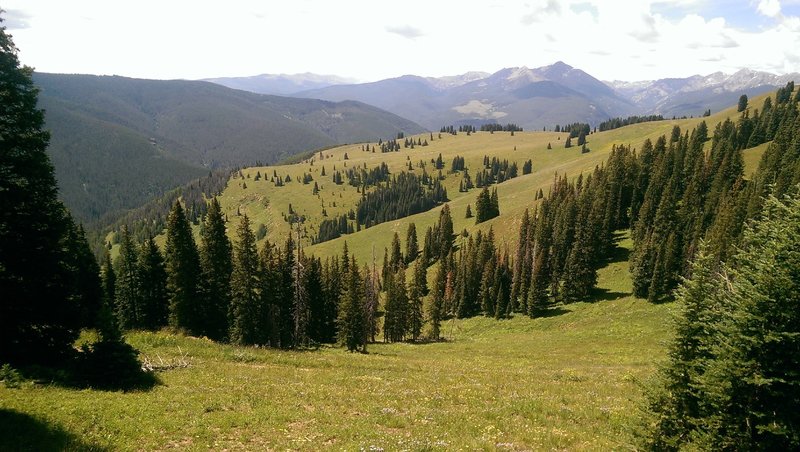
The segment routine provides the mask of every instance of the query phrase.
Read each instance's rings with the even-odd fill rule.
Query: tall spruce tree
[[[167,279],[164,261],[160,251],[153,238],[148,238],[141,246],[138,259],[138,271],[140,298],[139,303],[139,325],[143,328],[153,330],[167,325],[168,315],[168,304]]]
[[[413,268],[413,279],[408,294],[409,298],[408,325],[412,340],[417,341],[420,337],[424,323],[423,310],[423,298],[426,294],[427,290],[427,270],[425,265],[418,259]]]
[[[215,340],[221,340],[227,337],[229,326],[228,316],[230,308],[232,261],[232,245],[226,234],[225,220],[218,200],[214,197],[209,204],[201,231],[200,240],[201,286],[204,301],[203,330],[208,337]]]
[[[338,322],[337,322],[339,342],[346,347],[350,351],[357,351],[365,346],[365,319],[363,305],[362,301],[363,297],[363,281],[358,265],[353,257],[347,267],[347,271],[344,275],[344,289],[340,298]]]
[[[200,264],[198,251],[192,233],[191,228],[180,201],[176,201],[167,220],[165,259],[167,275],[167,285],[170,303],[169,324],[174,328],[182,329],[191,334],[201,334],[203,329],[202,318],[203,307],[198,305],[199,295],[198,285],[200,273]]]
[[[715,270],[718,264],[702,247],[693,267],[693,276],[677,292],[679,301],[684,303],[683,315],[679,318],[676,338],[671,348],[670,361],[664,372],[664,387],[651,398],[652,428],[647,435],[645,445],[654,450],[692,449],[697,450],[796,450],[800,445],[800,419],[794,401],[800,399],[800,327],[800,236],[800,200],[795,196],[782,202],[773,197],[767,200],[761,217],[745,231],[739,252],[719,271]]]
[[[230,315],[231,325],[229,334],[231,342],[238,344],[267,344],[267,335],[265,334],[263,305],[260,292],[261,286],[258,257],[255,244],[255,236],[250,227],[250,222],[247,215],[243,215],[237,230],[237,240],[234,244],[234,250],[233,268],[231,276],[231,310]]]
[[[4,27],[0,27],[0,135],[0,292],[4,301],[0,304],[0,361],[15,363],[29,362],[51,364],[69,355],[81,325],[81,312],[70,300],[76,297],[71,279],[74,275],[69,262],[70,228],[74,226],[57,196],[57,186],[53,169],[46,151],[50,136],[44,129],[44,114],[37,107],[38,90],[32,80],[33,69],[20,66],[15,45]]]
[[[406,244],[405,261],[407,266],[411,264],[417,257],[419,253],[418,244],[418,240],[415,223],[411,222],[408,227],[406,237]]]
[[[115,271],[116,277],[116,292],[115,296],[116,302],[116,307],[115,311],[117,323],[121,329],[133,329],[142,327],[141,316],[141,284],[139,270],[137,250],[127,226],[123,226],[120,235],[120,248]]]

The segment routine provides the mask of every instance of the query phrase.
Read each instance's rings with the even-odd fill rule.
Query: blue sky
[[[754,0],[732,1],[686,0],[665,1],[657,0],[484,0],[477,2],[458,0],[406,0],[402,3],[376,0],[298,0],[275,2],[248,0],[204,1],[174,0],[139,0],[135,3],[99,0],[3,0],[5,25],[13,35],[23,62],[45,72],[112,74],[146,78],[198,78],[254,75],[264,73],[303,73],[333,74],[368,81],[408,74],[439,76],[475,71],[493,72],[505,67],[548,65],[560,60],[605,80],[641,80],[721,72],[731,73],[744,68],[780,73],[800,72],[800,0]]]

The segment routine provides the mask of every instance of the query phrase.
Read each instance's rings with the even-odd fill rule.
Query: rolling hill
[[[272,163],[301,152],[340,143],[349,143],[375,139],[380,136],[394,136],[397,132],[418,133],[424,129],[414,123],[371,106],[351,101],[339,103],[253,94],[205,82],[140,80],[121,77],[47,74],[37,73],[33,78],[40,89],[39,104],[46,112],[47,127],[52,135],[49,151],[54,162],[63,200],[82,222],[95,219],[115,210],[132,208],[152,197],[206,173],[213,168],[241,166],[258,162]]]
[[[704,118],[669,120],[640,123],[604,132],[592,133],[587,138],[588,153],[582,154],[579,147],[564,149],[565,133],[545,132],[479,132],[471,134],[426,134],[415,136],[414,140],[426,140],[430,145],[386,153],[362,151],[362,145],[349,145],[326,150],[298,164],[247,168],[230,180],[219,201],[228,215],[231,235],[238,221],[237,213],[248,214],[255,229],[264,224],[267,238],[274,243],[281,243],[289,235],[289,210],[305,218],[304,224],[306,252],[320,256],[333,256],[340,252],[346,241],[351,252],[363,262],[371,262],[374,250],[377,260],[383,256],[383,247],[388,247],[396,231],[403,240],[409,223],[414,222],[420,237],[425,229],[437,222],[440,207],[404,218],[379,224],[333,240],[311,245],[311,238],[315,236],[322,221],[343,214],[354,208],[362,196],[358,188],[347,183],[336,185],[332,179],[333,171],[344,171],[350,168],[374,168],[384,162],[392,175],[408,170],[409,162],[418,176],[423,172],[417,164],[425,161],[427,174],[436,174],[431,163],[440,153],[445,164],[442,183],[447,190],[455,231],[473,232],[493,228],[499,242],[513,250],[516,244],[519,225],[524,210],[533,207],[535,193],[540,189],[547,193],[555,174],[566,174],[571,177],[588,172],[605,162],[614,144],[627,144],[638,150],[645,139],[654,140],[679,126],[683,132],[690,130],[704,119],[711,129],[720,121],[739,116],[733,107]],[[530,158],[533,168],[532,174],[518,176],[497,185],[501,216],[476,226],[474,218],[464,218],[468,204],[474,210],[479,188],[459,193],[463,172],[449,173],[450,164],[455,156],[464,157],[466,166],[474,178],[476,169],[482,169],[484,156],[516,163],[519,168]],[[754,171],[759,156],[766,149],[764,145],[743,151],[748,173]],[[752,108],[759,108],[765,96],[751,100]],[[279,187],[269,179],[278,178],[285,179],[290,181]],[[305,174],[314,179],[305,184],[301,182]],[[313,189],[315,182],[320,190],[316,195]]]

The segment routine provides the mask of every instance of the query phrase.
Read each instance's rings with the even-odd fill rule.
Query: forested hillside
[[[400,132],[417,133],[423,129],[411,122],[373,107],[353,102],[339,103],[261,95],[233,90],[206,82],[141,80],[119,77],[48,74],[39,73],[33,77],[40,90],[39,104],[46,112],[47,127],[52,136],[49,152],[55,165],[62,198],[81,221],[94,220],[110,212],[135,207],[156,196],[218,168],[228,168],[257,163],[273,163],[298,153],[334,144],[364,141]]]

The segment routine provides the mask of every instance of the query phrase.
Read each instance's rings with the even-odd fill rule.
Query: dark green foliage
[[[359,267],[353,256],[342,274],[344,281],[339,304],[339,312],[337,322],[337,333],[339,342],[350,351],[363,350],[366,345],[366,325],[363,301],[364,293],[363,281]]]
[[[115,275],[116,275],[115,312],[117,322],[121,329],[131,329],[142,328],[141,315],[141,285],[137,250],[127,227],[123,227],[120,237],[120,243],[119,256],[116,262]]]
[[[750,226],[744,234],[740,250],[728,264],[718,271],[719,262],[702,247],[693,266],[693,276],[677,291],[677,298],[685,305],[670,353],[670,362],[663,372],[663,389],[651,397],[652,427],[646,439],[647,447],[654,450],[701,449],[748,450],[794,450],[800,447],[800,422],[795,403],[800,397],[800,339],[800,318],[797,307],[800,302],[800,202],[796,196],[781,202],[773,197],[766,201],[762,217]]]
[[[139,253],[137,269],[140,295],[139,297],[138,326],[145,329],[154,330],[167,325],[168,315],[168,302],[167,279],[164,260],[158,247],[153,239],[149,238],[142,245]]]
[[[426,190],[425,186],[426,174],[421,178],[412,173],[404,172],[394,176],[386,185],[379,185],[376,190],[368,193],[360,200],[356,208],[356,219],[357,223],[367,227],[429,210],[440,203],[447,201],[447,192],[441,185],[438,179],[432,181]]]
[[[384,338],[386,342],[390,342],[403,341],[409,329],[410,324],[409,319],[409,303],[404,270],[401,268],[395,273],[389,273],[388,277],[384,280],[384,285],[386,293],[384,325]]]
[[[565,141],[565,148],[572,148],[571,137],[567,137],[567,139]]]
[[[488,188],[484,187],[483,191],[478,196],[476,203],[476,224],[478,224],[493,218],[499,216],[499,207],[498,203],[497,190],[493,189],[490,196]]]
[[[341,215],[332,219],[325,219],[319,224],[317,236],[311,240],[314,244],[332,240],[339,237],[344,234],[349,234],[354,232],[353,225],[348,221],[348,217],[345,215]]]
[[[250,227],[250,222],[247,215],[243,215],[237,230],[237,240],[233,247],[233,266],[231,275],[230,328],[229,335],[231,342],[238,344],[266,344],[269,337],[266,333],[263,320],[265,316],[261,295],[261,281],[259,269],[259,262],[255,244],[255,237]]]
[[[307,335],[310,342],[315,343],[323,343],[332,341],[329,331],[330,324],[335,317],[329,317],[326,294],[324,290],[324,281],[325,277],[322,263],[320,259],[303,255],[303,265],[304,270],[302,274],[303,278],[302,284],[305,292],[308,310],[308,316]]]
[[[505,125],[501,125],[496,123],[490,124],[484,124],[480,126],[479,131],[487,131],[491,132],[500,131],[512,132],[519,131],[523,131],[523,129],[516,124],[510,123]]]
[[[663,115],[646,115],[642,116],[630,116],[626,118],[613,118],[602,122],[597,125],[597,130],[601,132],[611,130],[633,124],[645,122],[658,121],[664,120]]]
[[[355,102],[330,103],[318,100],[259,95],[198,81],[163,81],[84,75],[68,75],[36,73],[34,77],[36,84],[44,89],[39,104],[47,111],[47,126],[53,133],[52,157],[65,201],[81,221],[93,220],[107,213],[134,207],[157,195],[205,174],[211,168],[231,167],[259,162],[274,163],[299,152],[334,144],[360,142],[377,134],[390,135],[400,128],[411,133],[423,132],[419,126],[382,110]],[[343,115],[343,120],[331,122],[328,113]],[[184,200],[188,210],[192,202]]]
[[[80,326],[80,314],[71,303],[70,271],[67,254],[71,222],[57,196],[57,188],[53,168],[46,152],[50,135],[43,130],[44,120],[43,112],[37,109],[37,91],[31,79],[32,69],[19,66],[16,48],[4,28],[0,26],[0,121],[3,125],[0,129],[0,244],[0,292],[4,301],[0,304],[0,361],[13,362],[27,361],[51,363],[70,352]]]
[[[110,253],[107,249],[103,261],[102,273],[101,274],[103,298],[103,304],[113,312],[115,304],[116,276],[113,265]]]
[[[65,263],[70,273],[68,293],[70,294],[69,301],[79,313],[79,324],[85,327],[96,327],[97,317],[103,302],[102,284],[99,265],[88,243],[83,227],[79,225],[75,225],[68,216],[67,222],[68,228],[68,235],[65,241],[66,255]]]
[[[211,201],[203,223],[200,236],[200,250],[201,282],[200,286],[205,310],[202,321],[204,334],[215,340],[223,340],[228,334],[228,316],[230,308],[232,261],[232,246],[226,234],[225,221],[219,203],[215,197]]]
[[[191,334],[200,334],[203,328],[202,317],[203,307],[197,305],[200,300],[198,287],[200,274],[200,264],[199,255],[195,244],[190,225],[180,202],[176,201],[168,219],[166,235],[165,259],[167,275],[167,285],[170,303],[169,325],[175,328],[182,329]]]
[[[434,231],[432,244],[436,252],[432,254],[436,258],[442,259],[448,255],[452,250],[454,237],[452,217],[451,216],[449,205],[445,204],[441,209],[439,219]]]
[[[416,228],[415,224],[413,222],[409,224],[407,231],[405,259],[406,266],[410,265],[417,257],[419,254],[419,249]]]
[[[408,292],[409,302],[408,325],[411,339],[415,341],[419,339],[424,321],[423,314],[423,297],[427,295],[428,290],[427,283],[427,267],[421,260],[417,260],[413,268],[413,279]]]
[[[441,328],[441,324],[445,315],[445,296],[446,284],[448,277],[448,271],[444,261],[441,261],[437,270],[431,291],[432,295],[427,314],[428,323],[431,325],[430,339],[436,341],[440,340]]]
[[[738,101],[737,112],[741,112],[747,109],[748,103],[748,97],[746,94],[742,94],[739,99]]]
[[[532,173],[532,160],[528,159],[530,160],[525,161],[522,168],[522,174],[525,175]]]

